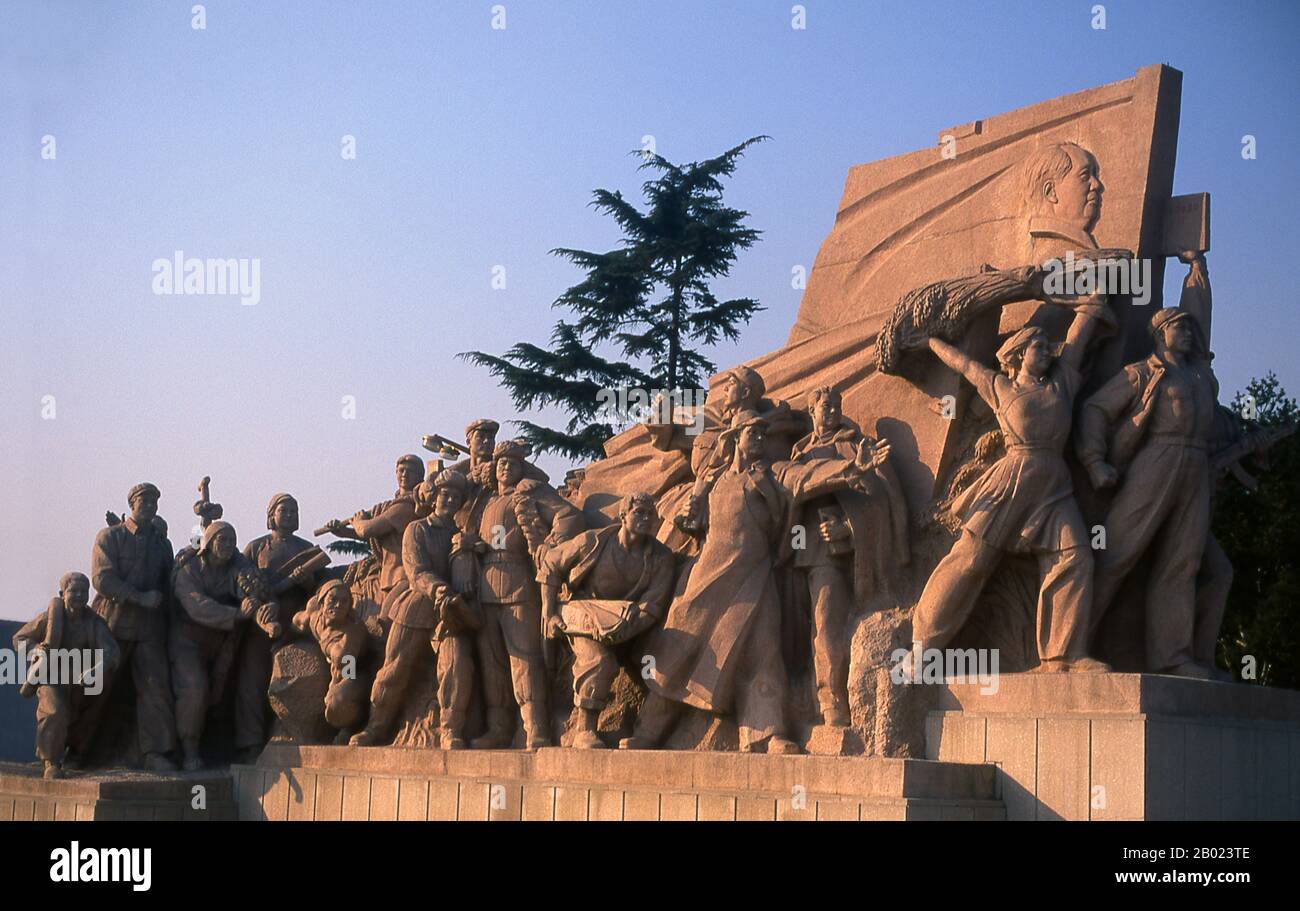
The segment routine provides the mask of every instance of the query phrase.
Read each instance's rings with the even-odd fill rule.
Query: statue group
[[[1095,348],[1121,324],[1110,292],[1058,293],[1047,280],[1063,249],[1112,260],[1131,253],[1098,250],[1091,233],[1100,216],[1103,187],[1095,156],[1076,143],[1056,143],[1036,151],[1022,166],[1033,265],[935,282],[903,297],[874,343],[879,373],[901,376],[938,364],[964,379],[996,425],[996,434],[938,507],[956,536],[910,598],[899,577],[914,565],[916,509],[895,470],[894,446],[846,416],[844,391],[832,383],[804,388],[801,408],[771,396],[761,370],[740,366],[713,378],[702,412],[640,427],[640,473],[618,452],[553,488],[522,442],[498,439],[499,423],[483,418],[467,426],[461,461],[401,456],[393,497],[317,531],[369,543],[369,557],[341,568],[299,532],[299,502],[284,492],[269,499],[266,533],[244,546],[201,484],[199,539],[175,554],[158,513],[159,488],[144,482],[128,491],[129,512],[98,532],[87,574],[67,573],[47,609],[15,637],[36,661],[52,649],[98,649],[106,684],[94,696],[75,680],[37,684],[37,753],[52,778],[70,764],[90,765],[112,719],[134,718],[132,754],[147,770],[201,769],[216,755],[206,743],[215,712],[228,710],[234,758],[249,760],[275,735],[369,747],[391,744],[447,749],[664,747],[689,709],[733,722],[740,751],[796,754],[807,747],[809,729],[848,730],[853,723],[851,641],[856,619],[885,603],[906,615],[912,648],[896,667],[904,684],[917,679],[916,656],[952,645],[1009,559],[1034,560],[1032,673],[1105,673],[1097,632],[1136,566],[1144,568],[1145,671],[1211,680],[1228,676],[1213,665],[1232,569],[1209,528],[1216,480],[1242,458],[1259,458],[1270,439],[1219,401],[1205,333],[1210,290],[1203,253],[1187,250],[1183,302],[1145,317],[1151,354],[1108,375],[1098,374]],[[1037,301],[1047,318],[1002,334],[991,359],[966,342],[975,322],[1024,301]],[[806,676],[807,716],[792,717],[792,672]],[[632,708],[613,738],[600,720],[615,699]],[[1076,493],[1081,478],[1108,504],[1101,516]]]

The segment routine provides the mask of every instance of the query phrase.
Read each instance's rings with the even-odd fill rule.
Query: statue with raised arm
[[[406,454],[398,459],[396,465],[397,490],[392,498],[381,502],[369,509],[357,511],[350,520],[333,520],[316,531],[317,535],[329,533],[339,537],[368,541],[376,561],[371,572],[356,581],[353,591],[358,616],[364,622],[387,620],[387,604],[406,586],[402,560],[402,541],[406,527],[416,518],[415,489],[424,479],[425,463],[418,455]]]
[[[1147,671],[1214,680],[1214,645],[1231,581],[1231,566],[1210,531],[1211,500],[1216,478],[1214,445],[1224,435],[1216,433],[1218,384],[1210,365],[1204,333],[1190,307],[1208,314],[1208,281],[1202,256],[1190,252],[1181,257],[1191,266],[1180,307],[1157,310],[1149,323],[1155,351],[1146,359],[1126,366],[1084,403],[1076,446],[1094,488],[1119,487],[1104,520],[1108,546],[1098,555],[1093,627],[1095,633],[1128,574],[1149,554],[1145,604],[1145,664]],[[1197,576],[1202,569],[1210,571],[1209,595],[1198,599]]]
[[[964,376],[994,413],[1006,441],[1006,453],[955,499],[950,510],[963,527],[958,539],[930,576],[913,616],[913,639],[922,649],[946,647],[968,619],[985,584],[1007,554],[1033,554],[1040,566],[1036,637],[1040,671],[1108,671],[1107,665],[1087,657],[1089,615],[1093,596],[1093,557],[1064,454],[1071,429],[1074,399],[1082,383],[1080,368],[1088,341],[1106,312],[1103,305],[1090,300],[1078,303],[1060,356],[1055,358],[1044,330],[1030,326],[1012,334],[997,351],[1001,374],[982,365],[947,343],[931,337],[927,345],[946,366]],[[913,674],[914,651],[904,659],[905,678]]]

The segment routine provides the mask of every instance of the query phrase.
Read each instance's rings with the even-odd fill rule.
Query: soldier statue
[[[173,551],[157,513],[160,492],[155,485],[145,482],[132,487],[128,494],[129,514],[119,523],[99,530],[92,549],[90,579],[96,594],[91,606],[106,622],[122,653],[116,672],[108,676],[103,694],[86,707],[84,738],[75,747],[79,761],[82,749],[92,741],[118,676],[130,669],[135,690],[138,743],[145,769],[158,772],[175,771],[176,765],[167,755],[176,748],[176,730],[167,647],[167,608],[170,600]]]

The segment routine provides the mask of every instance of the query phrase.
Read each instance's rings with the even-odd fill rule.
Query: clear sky
[[[546,252],[557,245],[606,249],[617,235],[587,204],[597,185],[635,192],[642,178],[629,155],[648,134],[670,160],[707,158],[756,133],[772,135],[742,162],[727,196],[765,233],[719,290],[759,298],[765,306],[737,343],[718,347],[713,359],[725,366],[781,346],[799,305],[790,269],[812,265],[852,165],[933,145],[940,129],[1132,75],[1142,65],[1165,62],[1185,72],[1175,193],[1212,192],[1216,368],[1226,396],[1271,367],[1293,394],[1300,392],[1299,322],[1290,274],[1300,245],[1300,203],[1296,190],[1300,143],[1300,3],[1106,2],[1106,30],[1091,28],[1093,2],[866,3],[806,0],[806,30],[792,29],[788,0],[717,2],[505,0],[506,29],[492,29],[493,3],[206,2],[206,29],[192,29],[192,2],[5,2],[0,7],[0,509],[7,520],[0,550],[0,617],[25,618],[42,609],[62,571],[87,569],[92,536],[137,480],[157,482],[174,544],[188,538],[197,481],[206,473],[244,543],[263,531],[265,502],[279,489],[298,495],[305,529],[392,495],[392,463],[430,431],[458,437],[476,416],[517,417],[487,372],[453,359],[467,348],[499,352],[518,340],[544,341],[557,314],[548,305],[579,273]],[[232,297],[154,296],[151,263],[179,249],[188,256],[260,258],[261,300],[251,307]],[[1242,135],[1256,136],[1258,158],[1242,160]],[[340,155],[343,135],[356,137],[355,160]],[[492,289],[493,267],[505,267],[506,288]],[[41,158],[45,136],[54,136],[55,159]],[[355,419],[344,419],[344,396],[355,397]]]

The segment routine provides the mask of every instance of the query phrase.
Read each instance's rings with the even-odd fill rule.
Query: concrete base
[[[1300,819],[1300,692],[1145,674],[1002,674],[997,693],[983,694],[977,682],[953,682],[943,687],[938,708],[926,718],[926,757],[962,763],[997,763],[999,791],[1009,819],[1140,820]]]
[[[868,757],[785,756],[693,751],[584,751],[549,747],[532,753],[517,750],[451,752],[389,748],[298,747],[273,745],[266,749],[255,766],[233,766],[240,819],[313,820],[805,820],[1004,819],[1003,807],[994,797],[994,767]]]
[[[230,776],[223,772],[205,772],[168,776],[123,770],[88,773],[70,773],[70,778],[45,780],[36,766],[0,765],[0,821],[63,820],[232,820],[236,818],[233,787]],[[204,788],[205,809],[195,809],[196,785]]]

